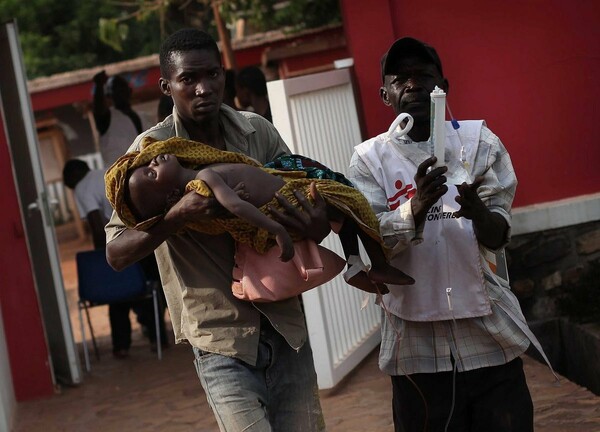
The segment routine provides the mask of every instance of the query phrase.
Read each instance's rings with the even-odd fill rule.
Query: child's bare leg
[[[386,258],[381,245],[362,230],[358,230],[358,234],[368,255],[371,260],[371,268],[368,274],[368,276],[373,282],[398,285],[410,285],[415,283],[414,279],[395,267],[389,264]]]
[[[345,221],[338,235],[347,261],[349,260],[351,256],[359,256],[359,246],[357,233],[355,224]],[[367,292],[372,293],[377,293],[378,291],[383,294],[387,293],[388,291],[387,287],[383,284],[376,284],[370,279],[366,271],[361,270],[353,276],[346,280],[348,284]],[[348,262],[348,270],[353,265]]]
[[[389,264],[386,259],[380,244],[358,228],[357,224],[348,217],[344,223],[339,235],[347,259],[352,255],[358,255],[358,237],[360,237],[365,249],[371,260],[372,267],[369,272],[361,271],[347,280],[349,284],[365,291],[374,292],[387,293],[388,289],[384,284],[388,283],[400,285],[414,284],[414,279]]]

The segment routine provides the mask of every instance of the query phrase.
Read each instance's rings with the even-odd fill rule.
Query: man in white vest
[[[409,113],[414,122],[409,132],[394,128],[357,146],[350,163],[349,178],[370,202],[380,221],[383,238],[394,251],[392,263],[416,279],[412,286],[391,286],[380,302],[384,312],[379,363],[381,370],[390,375],[393,387],[393,411],[395,431],[533,431],[533,408],[520,357],[535,338],[528,328],[517,301],[505,279],[496,274],[495,253],[500,252],[510,239],[510,212],[517,182],[510,158],[504,146],[482,121],[447,122],[445,161],[430,156],[430,94],[436,86],[448,93],[448,81],[444,78],[441,61],[433,47],[407,36],[394,42],[382,60],[383,85],[380,90],[381,100],[397,114]]]

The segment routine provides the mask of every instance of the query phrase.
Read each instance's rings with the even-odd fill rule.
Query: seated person
[[[309,197],[314,186],[327,203],[331,221],[342,222],[340,238],[347,257],[358,253],[357,235],[359,236],[372,262],[372,268],[367,272],[359,272],[347,280],[349,284],[371,292],[385,284],[407,285],[414,283],[413,279],[398,269],[388,264],[378,228],[378,221],[363,195],[351,187],[334,180],[308,178],[305,171],[287,171],[261,167],[258,162],[239,153],[221,151],[205,145],[178,138],[172,138],[165,141],[147,141],[140,152],[132,152],[121,157],[106,173],[107,195],[117,213],[126,225],[138,229],[147,229],[187,192],[194,191],[206,196],[214,196],[222,206],[239,218],[221,218],[192,224],[187,227],[211,234],[229,232],[236,241],[248,244],[262,254],[276,243],[281,249],[280,259],[288,262],[294,255],[293,241],[300,239],[291,236],[282,225],[267,216],[270,207],[278,207],[275,193],[285,195],[293,204],[298,205],[298,201],[292,192],[299,190]],[[243,196],[242,200],[235,189],[240,183],[244,185]]]
[[[63,178],[65,186],[73,190],[76,204],[81,218],[86,220],[90,228],[95,249],[104,249],[106,245],[106,240],[104,227],[110,218],[112,211],[110,204],[105,195],[104,171],[99,169],[91,169],[85,161],[78,159],[70,159],[63,168]],[[144,329],[145,327],[153,351],[157,349],[157,342],[153,300],[147,299],[140,301],[127,301],[115,302],[108,305],[113,351],[113,355],[117,358],[124,358],[128,357],[131,340],[131,331],[130,310],[134,310],[137,316],[137,320]],[[159,282],[158,271],[154,256],[151,255],[140,261],[147,279]],[[164,320],[165,302],[161,302],[162,311],[159,315],[159,328],[162,347],[167,347],[167,337]]]

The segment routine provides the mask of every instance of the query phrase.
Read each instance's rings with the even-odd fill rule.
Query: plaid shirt
[[[529,340],[520,328],[518,323],[507,314],[507,310],[526,326],[525,321],[516,298],[508,286],[501,287],[495,283],[489,273],[484,271],[486,288],[490,298],[492,313],[488,316],[450,321],[422,322],[406,321],[384,310],[379,363],[381,370],[390,375],[399,375],[448,371],[453,369],[452,358],[456,361],[458,370],[463,371],[504,364],[522,354],[529,346]],[[508,153],[498,138],[484,125],[482,129],[479,144],[471,173],[473,178],[483,175],[485,180],[478,193],[489,209],[504,216],[510,226],[510,209],[517,183],[516,177]],[[423,226],[415,227],[409,200],[393,211],[389,210],[385,193],[377,183],[366,165],[355,152],[350,164],[348,177],[370,202],[380,221],[382,235],[387,245],[394,249],[394,253],[409,251],[423,234]],[[417,144],[408,139],[399,144]],[[511,237],[509,232],[506,241]]]

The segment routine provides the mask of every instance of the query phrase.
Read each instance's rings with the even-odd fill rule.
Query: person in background
[[[94,248],[99,249],[104,249],[106,242],[104,227],[112,212],[112,208],[105,194],[104,179],[104,171],[99,169],[91,170],[85,161],[78,159],[72,159],[67,161],[63,169],[63,179],[65,186],[73,190],[77,209],[81,218],[87,221],[92,237]]]
[[[252,108],[252,111],[262,116],[270,122],[272,122],[272,116],[268,96],[265,76],[261,69],[255,66],[250,66],[240,70],[237,75],[235,84],[236,88],[236,98],[241,109],[247,109]]]
[[[147,231],[128,229],[114,212],[106,228],[108,261],[115,269],[120,270],[155,251],[177,343],[190,343],[194,354],[196,370],[221,431],[274,432],[300,432],[323,431],[325,427],[320,404],[315,370],[302,310],[296,297],[276,302],[255,304],[235,298],[231,289],[235,241],[227,234],[215,236],[184,229],[187,222],[200,219],[211,220],[225,212],[214,199],[188,192],[162,218]],[[140,142],[147,137],[162,141],[175,136],[200,142],[217,149],[243,153],[264,164],[289,151],[276,129],[262,117],[253,113],[237,111],[222,102],[225,84],[225,73],[216,41],[209,34],[197,29],[182,29],[166,38],[160,48],[161,91],[173,99],[175,107],[171,116],[136,138],[129,150],[140,151]],[[282,198],[285,211],[273,212],[273,217],[285,225],[298,230],[319,244],[330,231],[323,198],[317,194],[314,206],[298,193],[297,199],[303,203],[304,211],[299,211]]]
[[[172,114],[174,105],[173,101],[171,97],[163,94],[159,99],[157,110],[157,122],[159,123],[163,121],[167,117]]]
[[[383,84],[380,90],[381,100],[397,115],[408,112],[415,122],[406,136],[395,129],[358,145],[351,159],[348,177],[367,198],[378,216],[384,241],[396,251],[391,263],[412,275],[416,281],[412,286],[388,286],[390,292],[382,297],[384,312],[379,360],[380,369],[390,375],[393,389],[393,411],[395,430],[408,432],[442,431],[533,432],[533,406],[520,358],[531,342],[538,343],[526,323],[516,298],[505,281],[500,280],[488,263],[493,252],[501,251],[510,239],[511,206],[518,183],[508,152],[497,136],[481,121],[460,121],[456,130],[446,121],[446,153],[444,162],[430,156],[430,94],[436,86],[448,93],[449,85],[443,74],[441,60],[433,47],[406,36],[394,42],[381,62]]]
[[[223,99],[223,103],[237,110],[236,102],[235,104],[236,96],[235,71],[231,69],[225,70],[225,86]]]
[[[103,250],[106,246],[106,237],[104,228],[112,213],[112,208],[105,194],[104,177],[104,170],[97,169],[91,170],[85,161],[77,159],[70,159],[63,168],[63,180],[66,187],[73,189],[77,208],[81,218],[87,220],[92,236],[94,248]],[[143,301],[133,302],[116,302],[108,305],[113,351],[113,355],[119,359],[128,357],[131,344],[131,325],[129,314],[132,309],[136,312],[138,321],[145,331],[150,341],[152,350],[156,350],[156,335],[153,302],[151,298]],[[163,348],[168,345],[164,325],[164,313],[159,315],[159,326]],[[142,266],[148,279],[157,280],[157,276],[151,266],[143,262]]]
[[[149,123],[144,117],[133,110],[131,103],[132,89],[126,79],[119,75],[108,77],[104,70],[94,75],[93,111],[96,128],[100,136],[100,151],[105,167],[109,166],[120,156],[125,153],[134,138],[148,127]]]

